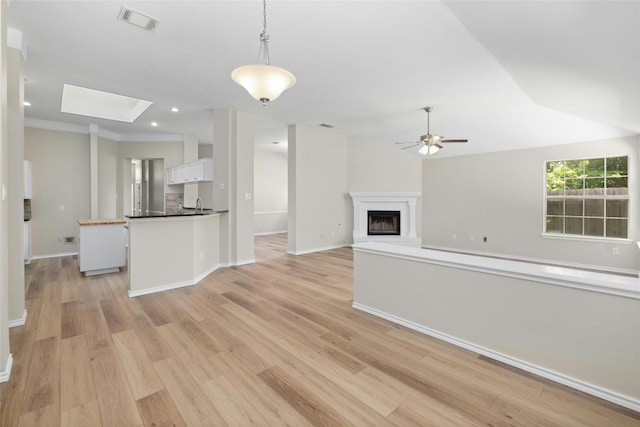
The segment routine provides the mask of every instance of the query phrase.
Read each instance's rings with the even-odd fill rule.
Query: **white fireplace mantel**
[[[372,192],[351,192],[350,195],[353,201],[354,217],[353,240],[355,244],[363,242],[381,242],[408,246],[421,247],[421,239],[417,237],[416,226],[416,207],[417,201],[421,194],[417,192],[396,192],[392,193]],[[367,212],[371,210],[379,210],[400,211],[400,235],[368,235]]]

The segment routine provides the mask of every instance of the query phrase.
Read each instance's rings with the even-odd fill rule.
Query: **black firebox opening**
[[[368,235],[400,235],[400,211],[376,211],[367,211],[368,221],[368,229],[367,231]]]

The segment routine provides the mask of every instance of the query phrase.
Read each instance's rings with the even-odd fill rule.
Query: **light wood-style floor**
[[[11,329],[11,347],[14,363],[10,381],[0,386],[1,411],[0,426],[13,426],[297,426],[314,425],[337,426],[640,426],[639,414],[536,377],[352,309],[352,250],[347,248],[300,256],[286,255],[286,235],[256,238],[256,265],[219,269],[195,286],[136,298],[127,298],[127,272],[85,278],[80,275],[75,257],[34,260],[26,269],[28,318],[25,326]]]

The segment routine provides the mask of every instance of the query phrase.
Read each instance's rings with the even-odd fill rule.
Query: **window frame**
[[[573,158],[565,158],[553,160],[545,160],[542,165],[542,188],[543,194],[542,201],[543,205],[542,226],[542,237],[547,238],[565,240],[591,241],[608,243],[619,242],[631,242],[634,240],[629,237],[632,233],[632,200],[631,195],[633,194],[632,185],[633,181],[631,175],[634,173],[632,165],[632,156],[629,154],[621,154],[617,155],[607,155]],[[583,226],[583,234],[573,234],[564,232],[551,232],[547,231],[547,210],[548,206],[547,177],[547,164],[555,162],[564,162],[581,161],[597,159],[603,159],[605,164],[608,158],[627,157],[627,195],[611,195],[607,194],[588,196],[584,194],[580,195],[570,195],[556,196],[556,199],[564,201],[573,199],[574,200],[602,200],[604,206],[603,217],[594,217],[603,219],[603,232],[605,235],[592,235],[584,234],[584,223]],[[608,200],[627,200],[627,216],[623,217],[627,223],[627,233],[626,237],[610,237],[606,236],[606,226],[607,219],[614,219],[619,217],[606,217],[606,206]],[[584,206],[583,209],[583,215],[575,218],[591,218],[585,215]],[[566,213],[564,212],[560,218],[566,218]],[[603,178],[606,180],[606,170]]]

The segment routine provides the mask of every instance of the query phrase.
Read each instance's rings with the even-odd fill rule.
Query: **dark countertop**
[[[228,212],[228,210],[220,210],[204,209],[201,211],[196,212],[195,209],[185,208],[181,208],[183,209],[168,210],[163,213],[159,212],[155,212],[143,213],[132,215],[125,215],[126,219],[147,218],[177,217],[188,216],[199,216],[215,214]]]

